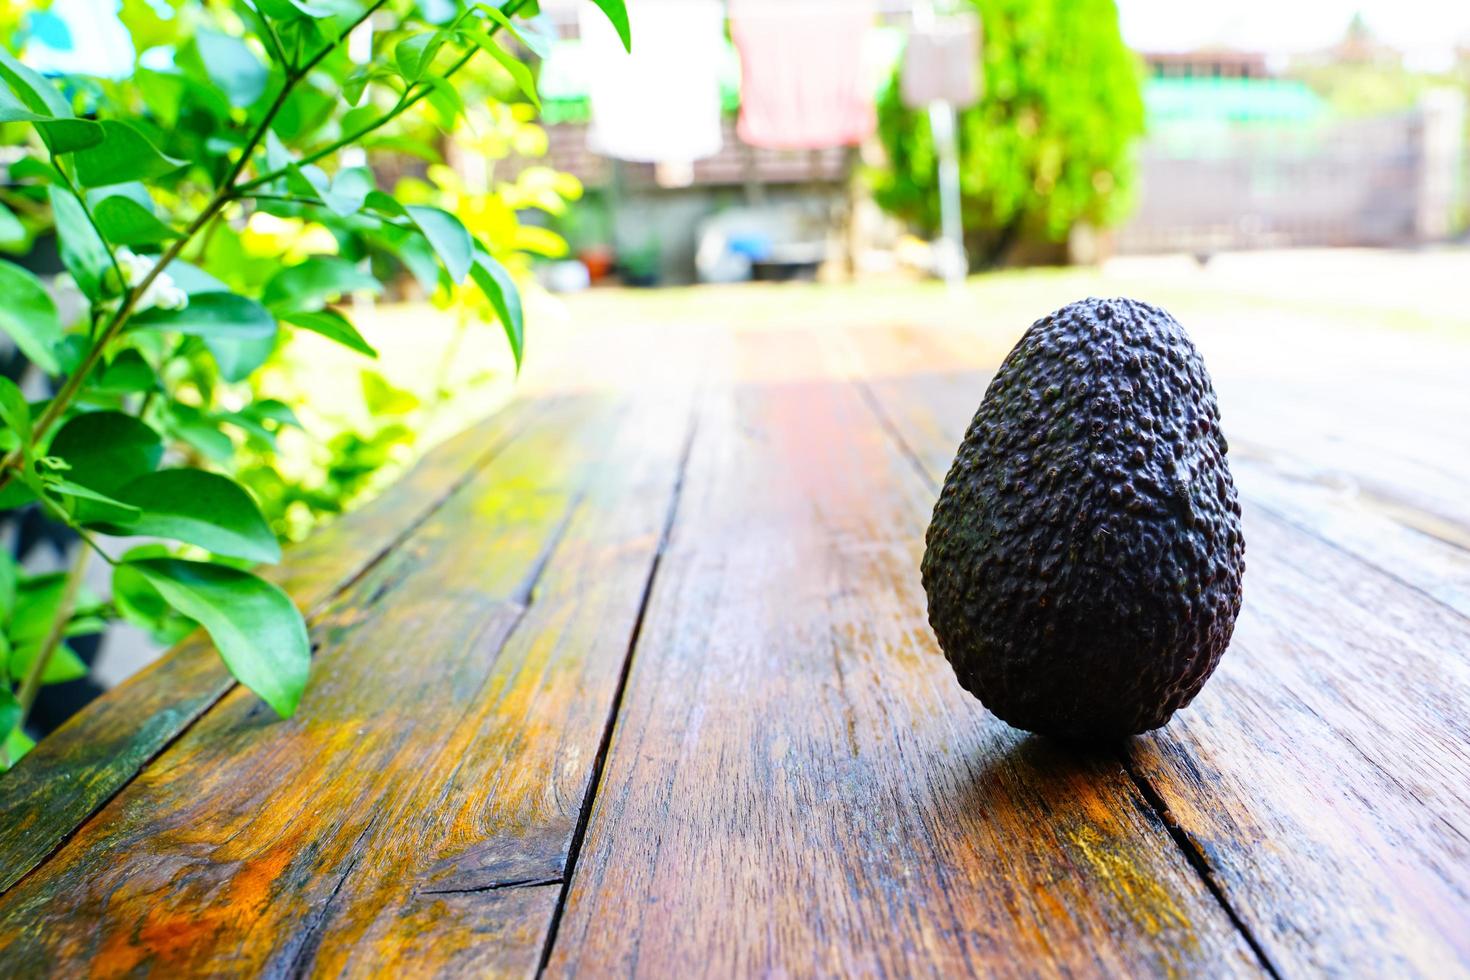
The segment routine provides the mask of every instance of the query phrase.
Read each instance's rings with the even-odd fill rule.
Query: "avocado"
[[[1109,740],[1158,728],[1196,696],[1228,645],[1242,599],[1244,549],[1239,509],[1213,387],[1202,358],[1180,324],[1165,310],[1136,300],[1088,298],[1034,322],[1002,363],[966,433],[940,493],[927,534],[922,574],[931,626],[960,683],[1001,719],[1018,728],[1067,739]]]

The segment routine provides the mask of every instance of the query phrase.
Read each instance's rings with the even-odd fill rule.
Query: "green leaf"
[[[307,682],[311,651],[303,619],[289,598],[279,588],[247,572],[218,565],[172,559],[148,559],[132,563],[172,607],[205,627],[234,677],[265,700],[282,717],[290,717],[299,703]]]
[[[254,104],[264,93],[268,84],[269,73],[246,44],[239,38],[211,31],[200,31],[195,38],[200,59],[209,77],[226,95],[232,105],[243,108]]]
[[[260,420],[270,420],[284,426],[290,426],[300,429],[304,428],[290,406],[276,399],[263,399],[251,403],[241,410],[241,414]]]
[[[360,188],[360,177],[349,177],[342,185],[346,193],[339,193],[336,182],[329,178],[322,169],[313,165],[301,166],[292,163],[286,167],[288,186],[307,200],[317,199],[335,214],[345,217],[357,213],[362,207],[367,191]]]
[[[524,340],[524,318],[522,305],[518,289],[513,279],[503,265],[481,249],[477,248],[474,265],[471,270],[471,277],[487,298],[495,310],[505,332],[513,354],[518,372],[522,364]]]
[[[99,123],[84,119],[65,119],[38,123],[37,128],[51,152],[58,155],[78,151],[99,145],[105,137],[105,131]]]
[[[544,60],[549,54],[551,46],[550,39],[531,30],[523,32],[500,10],[488,3],[482,2],[477,4],[478,9],[497,24],[505,29],[523,45]]]
[[[30,361],[49,374],[58,374],[60,369],[55,350],[62,338],[62,331],[54,301],[39,280],[26,270],[7,262],[0,262],[0,329],[10,336]]]
[[[105,120],[100,123],[104,130],[104,138],[99,144],[77,151],[73,157],[78,182],[84,186],[95,187],[131,181],[156,178],[184,166],[185,162],[164,155],[140,132],[128,124],[117,120]]]
[[[30,237],[26,228],[11,209],[0,203],[0,250],[23,253],[29,250]]]
[[[8,637],[15,648],[38,647],[43,643],[60,610],[65,590],[66,572],[56,572],[28,577],[18,584],[16,609],[9,626]],[[77,603],[77,609],[85,609],[97,605],[96,598],[84,585]]]
[[[255,6],[263,13],[275,20],[284,21],[306,17],[324,17],[330,15],[331,11],[325,7],[313,5],[299,0],[254,0]]]
[[[125,559],[112,568],[112,599],[119,613],[127,620],[145,629],[154,630],[171,610],[159,594],[130,562],[143,557],[168,557],[166,549],[161,543],[132,549]]]
[[[440,259],[453,282],[461,283],[469,272],[473,261],[473,240],[461,222],[451,214],[435,207],[412,205],[403,209],[424,234]]]
[[[24,95],[18,85],[12,93],[0,87],[0,121],[32,122],[53,155],[69,153],[99,144],[105,138],[105,131],[100,124],[92,120],[75,118],[67,101],[49,82],[36,76],[37,84],[34,90],[27,88]],[[61,101],[54,107],[40,96],[31,97],[36,92],[54,96]],[[11,176],[21,176],[16,165],[11,165]],[[32,112],[33,104],[40,102],[46,107]],[[53,117],[48,110],[59,107],[62,111]],[[0,79],[5,75],[5,67],[0,65]]]
[[[436,31],[413,35],[399,42],[395,47],[394,56],[395,62],[403,78],[410,82],[417,81],[432,62],[444,42],[443,32]]]
[[[506,69],[519,89],[534,106],[541,107],[534,76],[528,66],[521,62],[499,45],[492,36],[483,31],[462,27],[459,32],[472,41]]]
[[[230,437],[219,429],[218,421],[194,407],[173,401],[167,406],[170,419],[169,432],[193,447],[207,458],[222,465],[229,465],[234,459],[235,447]]]
[[[432,296],[438,288],[442,273],[433,248],[424,236],[392,226],[384,226],[383,236],[388,246],[412,275],[426,295]]]
[[[125,527],[124,534],[152,535],[196,545],[218,554],[251,561],[273,563],[280,560],[279,545],[255,502],[244,489],[226,477],[196,469],[170,469],[148,474],[128,484],[117,492],[118,499],[141,510],[140,516]]]
[[[379,374],[371,371],[364,371],[359,375],[365,402],[373,415],[401,415],[413,411],[419,407],[422,402],[411,392],[394,386]]]
[[[281,269],[266,285],[261,298],[274,312],[313,312],[321,309],[327,302],[359,290],[379,294],[383,287],[379,281],[350,262],[338,256],[314,256],[301,263]]]
[[[18,580],[18,567],[14,558],[8,550],[0,550],[0,625],[8,623],[13,613],[16,604]]]
[[[230,292],[207,292],[191,295],[187,307],[180,310],[149,309],[134,315],[129,321],[128,328],[170,331],[193,335],[236,338],[236,339],[273,337],[276,327],[275,319],[265,307],[245,297]]]
[[[407,217],[408,213],[403,206],[394,197],[380,190],[371,190],[365,200],[366,206],[372,210],[387,216],[397,218]]]
[[[94,206],[94,214],[98,226],[107,240],[117,245],[152,245],[177,237],[179,233],[162,222],[149,210],[131,198],[123,195],[112,195],[102,199]]]
[[[0,78],[31,112],[49,118],[72,118],[74,114],[69,103],[56,86],[22,63],[0,46]]]
[[[70,647],[62,643],[53,651],[42,673],[41,684],[55,684],[82,678],[88,674],[88,667]],[[8,668],[11,678],[18,681],[27,674],[40,651],[44,641],[36,641],[17,645],[10,651]]]
[[[275,349],[278,329],[265,336],[240,338],[229,336],[208,335],[203,340],[214,358],[222,376],[229,382],[243,381],[268,360]]]
[[[72,416],[56,433],[46,454],[61,458],[72,468],[65,471],[65,481],[98,492],[105,500],[76,500],[73,511],[78,522],[128,523],[138,515],[123,507],[115,507],[106,498],[117,498],[119,489],[158,467],[163,458],[163,441],[157,432],[122,411],[89,411],[81,416]]]
[[[10,430],[14,432],[20,440],[20,444],[28,449],[33,435],[31,414],[28,402],[16,384],[9,379],[0,375],[0,416]]]
[[[191,297],[202,293],[228,292],[229,288],[220,280],[192,264],[180,259],[176,259],[167,266],[167,272],[177,286],[184,290]]]
[[[139,515],[138,509],[107,495],[65,479],[52,477],[45,480],[45,486],[49,496],[59,493],[78,501],[87,501],[91,504],[74,504],[78,519],[86,523],[95,523],[101,521],[131,524]],[[86,509],[93,504],[99,504],[106,508],[104,516],[100,516],[96,508]]]
[[[158,386],[156,374],[138,350],[128,349],[119,353],[109,362],[96,383],[96,387],[102,391],[125,393],[140,393],[156,390]]]
[[[27,467],[21,474],[0,489],[0,511],[12,510],[33,502],[37,496],[31,486],[27,474],[33,472]]]
[[[220,421],[234,426],[246,434],[246,444],[263,452],[274,452],[277,448],[276,435],[258,420],[239,412],[229,412],[219,415]]]
[[[368,194],[374,190],[375,183],[372,171],[366,167],[349,167],[339,170],[332,179],[331,188],[331,195],[340,207],[344,208],[343,214],[352,214],[361,210]]]
[[[65,460],[71,467],[65,474],[68,480],[113,497],[121,487],[156,469],[164,452],[163,441],[152,428],[132,416],[116,411],[100,411],[73,416],[58,430],[49,447],[48,454]]]
[[[456,120],[465,113],[465,108],[461,97],[452,83],[441,77],[431,76],[426,80],[432,90],[426,99],[439,115],[438,124],[447,131],[452,129]]]
[[[105,277],[112,271],[112,263],[106,246],[89,220],[80,200],[64,188],[54,185],[48,188],[48,194],[59,239],[59,250],[62,261],[83,293],[94,300],[113,290],[104,290]]]
[[[5,85],[0,85],[0,123],[19,122],[35,122],[45,120],[51,117],[42,114],[36,113],[27,108],[24,102]],[[0,80],[3,80],[3,69],[0,69]]]
[[[624,0],[592,0],[599,7],[615,29],[626,50],[631,54],[631,38],[629,20]]]
[[[4,755],[12,765],[34,748],[35,742],[21,728],[17,727],[9,733],[4,742]]]
[[[0,730],[8,734],[13,731],[20,722],[23,713],[20,704],[15,698],[9,684],[0,684]]]
[[[294,325],[318,334],[372,358],[377,358],[377,352],[360,334],[347,318],[335,310],[327,309],[315,312],[288,312],[283,314],[283,319]]]

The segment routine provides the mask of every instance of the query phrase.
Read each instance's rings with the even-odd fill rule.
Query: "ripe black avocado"
[[[1065,307],[1033,324],[1000,366],[959,448],[928,526],[922,572],[931,625],[961,684],[1001,719],[1020,729],[1070,739],[1112,739],[1157,728],[1196,696],[1229,643],[1242,598],[1244,547],[1238,502],[1212,384],[1202,359],[1180,324],[1164,310],[1132,299],[1088,299]]]

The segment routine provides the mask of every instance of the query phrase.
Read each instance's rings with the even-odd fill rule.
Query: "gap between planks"
[[[567,507],[518,585],[507,598],[519,608],[498,645],[503,651],[524,623],[535,601],[536,590],[551,559],[565,539],[569,527],[586,500],[586,476],[581,487],[574,493]],[[369,836],[377,825],[377,816],[367,822],[350,849],[351,857],[327,899],[317,911],[311,922],[303,928],[301,942],[285,972],[289,976],[307,976],[319,951],[325,928],[332,919],[339,895],[357,867]],[[557,883],[560,879],[551,877],[540,879],[524,879],[492,882],[487,885],[467,888],[425,889],[417,894],[436,895],[468,894]],[[370,608],[392,591],[397,583],[389,579],[369,596],[364,608]],[[475,707],[472,700],[463,714],[467,714]]]
[[[691,452],[699,425],[698,400],[690,406],[690,422],[680,454],[676,476],[663,526],[643,588],[633,629],[630,633],[619,676],[571,841],[561,878],[556,882],[560,887],[535,973],[538,978],[544,976],[554,950],[574,874],[598,792],[601,788],[604,770],[617,720],[620,714],[635,654],[663,558],[667,550],[681,502]]]
[[[1184,858],[1255,955],[1261,968],[1274,980],[1281,980],[1282,975],[1261,943],[1230,901],[1209,867],[1206,857],[1198,845],[1175,820],[1159,794],[1139,772],[1126,751],[1118,750],[1115,757],[1143,800],[1165,828]],[[855,376],[851,382],[858,391],[861,400],[885,434],[928,487],[937,494],[940,489],[919,455],[884,409],[867,381]]]

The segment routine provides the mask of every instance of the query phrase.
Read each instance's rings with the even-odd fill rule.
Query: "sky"
[[[1457,42],[1470,46],[1470,0],[1218,0],[1117,0],[1125,39],[1138,50],[1183,50],[1210,45],[1222,45],[1280,55],[1318,49],[1339,40],[1355,12],[1362,12],[1371,30],[1380,38],[1404,51],[1413,65],[1430,69],[1447,65]]]

